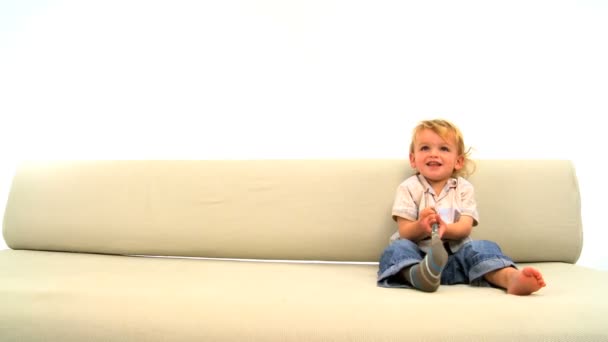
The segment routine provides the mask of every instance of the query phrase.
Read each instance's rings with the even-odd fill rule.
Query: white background
[[[460,126],[475,158],[557,158],[574,160],[581,188],[585,245],[579,264],[608,270],[608,250],[604,246],[606,238],[606,129],[598,120],[608,114],[608,1],[310,1],[269,0],[163,1],[30,1],[2,0],[0,8],[0,206],[3,210],[14,166],[21,159],[215,159],[300,158],[406,158],[411,129],[419,120],[439,117],[448,119]]]

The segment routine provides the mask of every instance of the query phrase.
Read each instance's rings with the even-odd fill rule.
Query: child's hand
[[[436,212],[434,208],[432,207],[427,207],[421,211],[419,218],[419,222],[421,222],[421,223],[429,219],[430,216],[436,215]]]
[[[434,208],[430,207],[425,209],[420,213],[419,224],[420,228],[430,237],[432,233],[432,225],[436,222],[438,225],[438,234],[440,238],[441,238],[447,229],[447,224],[441,219],[440,215],[436,212]]]
[[[422,232],[427,235],[430,236],[432,229],[432,223],[437,221],[436,220],[435,216],[437,215],[435,209],[432,207],[428,207],[424,209],[423,209],[420,213],[418,221],[418,226],[421,231]]]
[[[438,214],[435,215],[436,219],[436,223],[438,224],[438,234],[440,239],[442,238],[447,229],[447,224],[442,220],[440,215]],[[432,228],[432,225],[431,226]]]

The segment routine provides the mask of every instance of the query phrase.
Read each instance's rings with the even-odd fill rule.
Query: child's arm
[[[412,221],[399,217],[397,219],[398,229],[400,237],[417,243],[419,241],[425,238],[427,234],[424,230],[419,229],[418,221]]]
[[[451,224],[447,224],[447,228],[444,233],[442,237],[443,239],[454,240],[459,240],[465,238],[471,234],[473,226],[474,219],[470,216],[462,215],[457,222]]]
[[[431,224],[430,220],[432,216],[436,215],[434,210],[431,208],[426,208],[421,212],[418,220],[414,221],[409,220],[401,217],[397,217],[398,229],[401,238],[407,239],[414,242],[417,242],[426,238],[430,236]]]

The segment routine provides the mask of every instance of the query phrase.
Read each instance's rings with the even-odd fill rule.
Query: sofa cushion
[[[604,295],[605,288],[596,284],[608,284],[608,272],[597,271],[566,263],[531,264],[542,270],[548,285],[537,293],[527,297],[511,296],[496,288],[476,288],[465,285],[443,286],[435,293],[430,294],[408,289],[388,289],[375,286],[377,264],[299,263],[135,257],[51,252],[6,250],[0,252],[0,335],[6,341],[236,341],[253,340],[276,341],[478,341],[594,341],[607,339],[608,297]]]

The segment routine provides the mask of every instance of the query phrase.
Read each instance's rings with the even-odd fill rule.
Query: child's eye
[[[421,146],[420,149],[421,151],[425,151],[429,150],[429,147],[427,146]]]
[[[441,146],[441,151],[448,152],[451,150],[447,147],[445,146],[443,146],[442,148]]]

